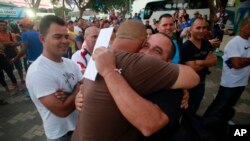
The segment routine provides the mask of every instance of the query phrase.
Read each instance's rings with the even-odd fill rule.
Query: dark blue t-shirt
[[[42,44],[39,38],[39,33],[37,31],[29,30],[27,31],[26,31],[21,34],[21,38],[22,42],[28,45],[27,53],[27,57],[29,61],[34,61],[38,58],[37,57],[41,55],[43,48]]]

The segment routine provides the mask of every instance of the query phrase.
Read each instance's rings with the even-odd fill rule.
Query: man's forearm
[[[75,110],[75,98],[80,89],[79,90],[79,85],[81,85],[77,83],[74,89],[71,94],[66,94],[69,95],[65,100],[65,101],[62,102],[62,109],[60,111],[60,115],[63,117],[67,116]]]
[[[249,65],[250,65],[250,58],[244,58],[238,57],[234,57],[232,58],[231,59],[231,60],[233,68],[238,69],[245,67]]]
[[[141,131],[144,136],[148,136],[159,130],[169,122],[168,116],[162,112],[160,108],[156,105],[149,101],[143,98],[133,90],[122,76],[118,73],[114,71],[115,72],[110,72],[108,75],[104,76],[105,81],[110,92],[116,103],[118,107],[121,112],[129,122]]]
[[[215,66],[217,62],[217,58],[215,57],[205,60],[202,60],[202,64],[200,64],[204,67],[210,67]]]
[[[70,95],[66,93],[61,90],[54,93],[50,95],[39,98],[39,99],[43,105],[47,107],[51,112],[60,117],[65,117],[67,116],[75,110],[75,106],[74,102],[77,91],[77,89],[75,89]],[[57,93],[63,93],[65,95],[69,95],[66,99],[65,101],[62,101],[55,96],[56,94]]]
[[[205,67],[199,64],[202,64],[197,62],[203,61],[201,60],[193,60],[195,61],[190,61],[185,63],[185,65],[186,65],[190,67],[194,70],[196,71],[194,72],[197,72],[203,69]]]
[[[68,109],[65,111],[67,111],[66,115],[70,114],[71,112],[75,110],[75,100],[76,94],[80,91],[78,90],[74,90],[70,96],[63,102],[63,105],[65,105],[65,109]]]

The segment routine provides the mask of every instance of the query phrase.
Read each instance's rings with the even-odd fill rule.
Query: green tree
[[[53,6],[54,11],[56,15],[61,17],[64,18],[65,16],[65,11],[67,11],[67,8],[65,8],[65,0],[63,0],[61,4],[62,4],[62,7],[56,7],[60,4],[60,0],[50,0]]]
[[[98,12],[100,11],[106,13],[108,13],[111,9],[115,9],[121,11],[121,13],[126,14],[124,13],[129,13],[131,9],[131,6],[134,0],[90,0],[89,7],[90,5],[90,8]]]
[[[210,10],[210,14],[211,28],[214,26],[214,18],[218,9],[219,9],[221,5],[226,6],[227,6],[228,0],[215,0],[215,4],[213,0],[208,0],[208,5]]]
[[[33,9],[35,13],[36,13],[39,7],[41,0],[24,0],[27,4],[28,2],[28,6],[32,9]]]
[[[55,7],[54,10],[55,15],[59,16],[60,17],[65,18],[65,14],[66,16],[70,10],[71,12],[71,10],[64,7],[58,7],[60,8]]]
[[[66,4],[67,4],[71,7],[73,7],[76,6],[79,10],[79,17],[82,17],[83,13],[86,9],[91,9],[97,12],[102,12],[107,13],[112,9],[120,10],[123,14],[128,13],[130,11],[132,3],[135,0],[65,0]],[[53,1],[57,1],[59,0],[55,0]],[[74,8],[70,8],[72,9]]]
[[[72,12],[73,10],[74,9],[76,5],[75,6],[74,0],[65,0],[65,2],[70,8]]]
[[[90,5],[89,4],[94,0],[73,0],[74,3],[72,4],[75,4],[79,10],[79,18],[83,16],[83,12],[88,8],[90,8]]]

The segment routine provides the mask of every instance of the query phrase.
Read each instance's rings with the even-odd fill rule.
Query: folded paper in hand
[[[111,28],[107,28],[101,29],[101,30],[98,36],[96,43],[94,47],[94,50],[100,47],[106,47],[106,49],[109,45],[110,39],[113,31],[113,27],[109,27]],[[91,57],[84,74],[84,78],[91,79],[89,80],[95,81],[97,75],[97,71],[94,60],[91,58],[93,57]]]

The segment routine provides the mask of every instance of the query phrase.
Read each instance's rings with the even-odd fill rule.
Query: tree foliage
[[[35,10],[36,12],[39,7],[41,0],[24,0],[27,4],[28,2],[28,6],[34,10]]]
[[[101,12],[108,13],[111,9],[115,9],[121,11],[123,14],[128,13],[130,12],[132,8],[131,5],[132,5],[134,0],[64,0],[66,4],[73,8],[73,6],[76,6],[79,10],[80,12],[79,17],[82,17],[83,13],[86,9],[91,9],[97,12]],[[227,2],[229,0],[216,0],[216,5],[214,5],[213,0],[207,0],[206,2],[208,3],[210,10],[211,12],[212,10],[212,14],[209,15],[213,15],[216,10],[216,6],[218,7],[221,4],[223,4]],[[189,3],[195,4],[199,4],[202,2],[199,0],[189,0]],[[58,0],[51,0],[54,1],[60,1]],[[212,19],[211,17],[210,19]]]
[[[74,0],[65,0],[65,2],[70,8],[72,12],[75,7],[76,6]]]
[[[67,5],[71,6],[75,6],[74,5],[78,8],[80,12],[79,17],[82,17],[83,13],[86,9],[91,9],[97,12],[101,12],[108,13],[111,9],[115,9],[121,11],[123,13],[128,13],[131,8],[132,2],[135,0],[65,0]]]
[[[54,8],[55,15],[56,15],[63,18],[65,17],[65,15],[69,14],[67,13],[71,11],[71,10],[64,7],[60,7],[58,8]]]
[[[60,5],[60,0],[50,0],[53,6],[53,9],[56,15],[62,17],[66,16],[65,15],[65,11],[70,11],[68,10],[67,9],[66,7],[65,9],[65,0],[61,1],[62,3],[61,2],[62,6],[63,7],[58,7],[56,6]]]
[[[54,5],[58,5],[60,1],[61,0],[50,0],[51,4]]]
[[[90,0],[89,6],[91,7],[88,7],[98,12],[100,11],[106,13],[108,13],[111,9],[115,9],[121,11],[122,13],[126,13],[130,12],[131,6],[134,0]]]
[[[89,5],[92,0],[71,0],[67,2],[73,5],[77,6],[77,8],[78,8],[80,13],[79,16],[80,17],[82,17],[83,13],[86,9],[90,7]]]

